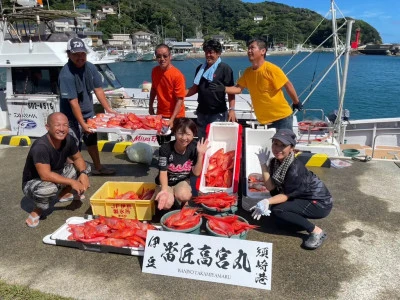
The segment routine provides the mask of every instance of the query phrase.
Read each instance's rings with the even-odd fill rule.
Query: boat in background
[[[311,115],[312,109],[304,109],[302,121],[298,122],[296,113],[294,113],[293,128],[298,138],[297,149],[314,153],[324,153],[331,157],[341,157],[345,155],[344,150],[352,150],[365,158],[370,157],[388,159],[397,159],[400,152],[400,118],[382,118],[363,120],[354,120],[348,121],[349,117],[343,108],[346,91],[347,77],[349,58],[351,52],[350,41],[353,20],[347,20],[338,27],[336,23],[335,2],[331,0],[332,24],[333,31],[331,37],[334,37],[333,61],[315,81],[310,84],[314,86],[302,103],[305,104],[319,86],[329,72],[336,69],[337,91],[339,107],[337,112],[333,118],[326,115],[323,109],[317,109],[317,117]],[[261,125],[257,122],[254,112],[250,95],[246,94],[236,95],[235,111],[240,123],[257,128],[265,128],[269,126]],[[133,112],[139,114],[146,114],[148,110],[149,93],[144,93],[140,90],[127,88],[127,93],[132,96],[132,103],[124,107],[124,111]],[[185,99],[185,111],[187,117],[196,119],[197,94]],[[347,29],[346,40],[345,44],[339,41],[337,31]],[[323,42],[299,62],[297,66],[323,47]],[[290,73],[293,69],[286,73]]]
[[[51,113],[59,110],[58,75],[62,67],[67,62],[66,47],[67,40],[72,37],[64,33],[53,33],[44,30],[52,26],[45,26],[45,22],[51,22],[55,15],[49,17],[48,12],[40,9],[31,9],[8,14],[3,17],[0,28],[0,67],[6,68],[6,91],[0,94],[0,132],[7,134],[27,135],[33,137],[44,134],[46,117]],[[325,153],[332,157],[338,157],[343,156],[342,150],[349,147],[357,149],[363,154],[381,158],[390,158],[391,153],[400,152],[400,118],[364,120],[358,120],[347,122],[344,117],[343,106],[346,88],[347,73],[349,60],[351,25],[348,26],[346,46],[341,48],[336,41],[334,60],[326,73],[336,66],[339,95],[339,106],[337,118],[331,120],[322,112],[319,124],[304,128],[297,120],[295,113],[294,124],[294,129],[298,137],[299,142],[296,148],[315,153]],[[141,115],[148,115],[149,93],[140,89],[123,88],[105,61],[96,53],[89,48],[88,60],[95,64],[103,78],[103,87],[108,99],[116,110],[122,113],[132,112]],[[240,123],[248,126],[267,127],[258,124],[254,112],[251,99],[249,94],[241,94],[236,96],[235,112]],[[24,32],[23,26],[17,26],[15,22],[27,19],[36,21],[39,16],[42,26],[36,31],[29,35]],[[185,109],[187,117],[196,119],[197,95],[185,98]],[[324,74],[302,102],[304,104],[318,87],[326,74]],[[9,35],[10,28],[17,28],[23,31],[17,34]],[[63,10],[58,16],[66,17],[67,13]],[[154,52],[147,52],[148,56],[153,60]],[[338,64],[344,56],[344,68]],[[334,25],[334,33],[342,28]],[[352,24],[353,20],[346,20],[346,24]],[[385,153],[378,156],[378,150]]]
[[[359,46],[357,49],[360,53],[370,55],[387,55],[391,54],[391,49],[393,45],[394,44],[366,44],[368,45]]]
[[[174,61],[182,61],[186,60],[186,59],[188,55],[188,53],[174,53],[173,55],[172,53],[172,58],[170,58]]]
[[[139,61],[153,61],[155,59],[155,55],[153,51],[147,51],[149,52],[144,52],[142,55],[141,53],[137,59]]]
[[[123,57],[120,61],[127,62],[136,62],[140,56],[137,52],[131,51],[133,52],[130,52]]]

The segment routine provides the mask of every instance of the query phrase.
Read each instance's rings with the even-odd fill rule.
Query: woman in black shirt
[[[305,241],[303,246],[308,249],[315,249],[322,245],[327,236],[325,232],[319,227],[310,222],[308,219],[320,219],[326,217],[330,212],[332,208],[332,196],[322,181],[313,173],[307,169],[303,163],[294,158],[294,150],[296,142],[296,136],[290,129],[281,129],[272,137],[272,152],[274,156],[268,167],[269,151],[260,152],[258,155],[261,165],[264,179],[267,189],[271,191],[272,198],[262,200],[253,207],[253,217],[258,220],[262,215],[269,216],[272,212],[278,219],[281,223],[305,230],[309,233],[309,237]],[[271,204],[271,210],[268,209]]]
[[[175,140],[161,146],[159,150],[159,174],[156,178],[156,183],[160,185],[156,192],[158,192],[155,199],[158,203],[158,209],[170,209],[174,203],[175,198],[180,203],[189,201],[192,196],[192,190],[190,184],[190,175],[199,176],[202,170],[204,155],[208,148],[208,140],[201,139],[199,142],[193,141],[194,137],[197,133],[197,128],[195,123],[191,120],[187,118],[178,118],[174,120],[172,131],[175,136]]]

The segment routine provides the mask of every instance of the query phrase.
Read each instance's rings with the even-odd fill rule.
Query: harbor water
[[[350,59],[344,108],[350,110],[350,120],[361,119],[383,118],[400,117],[400,56],[358,55],[352,55]],[[306,98],[324,72],[333,61],[333,53],[314,53],[293,70],[294,66],[298,65],[310,53],[301,53],[295,56],[289,55],[270,55],[265,59],[283,68],[294,85],[302,102]],[[157,65],[156,61],[144,62],[118,62],[109,65],[123,86],[131,88],[138,88],[145,82],[151,82],[151,69]],[[338,108],[338,98],[335,68],[332,68],[328,75],[318,87],[305,104],[305,109],[323,109],[326,115]],[[201,58],[188,58],[184,61],[173,61],[174,65],[185,75],[187,88],[192,85],[196,67],[205,60]],[[244,70],[250,66],[247,56],[228,56],[223,54],[222,61],[230,65],[233,70],[235,81]],[[0,69],[0,88],[5,88],[5,69]],[[319,117],[321,112],[313,112],[313,116]],[[300,113],[297,117],[301,120],[304,116]]]
[[[350,59],[346,93],[344,107],[350,111],[350,119],[390,118],[400,116],[400,56],[353,55]],[[304,100],[314,85],[309,86],[313,80],[316,82],[333,61],[333,53],[314,53],[288,75],[295,87],[302,101]],[[154,62],[121,62],[109,65],[119,79],[123,86],[137,88],[145,81],[151,81],[151,69],[158,64]],[[338,100],[335,68],[332,68],[328,75],[305,104],[305,109],[322,109],[327,114],[338,108]],[[174,61],[173,64],[185,75],[187,88],[191,86],[195,75],[195,68],[205,60],[199,58],[189,58],[184,61]],[[265,59],[279,66],[287,73],[309,53],[302,53],[295,56],[289,55],[270,55]],[[233,70],[235,79],[250,65],[247,56],[234,57],[222,56],[222,61],[230,65]]]

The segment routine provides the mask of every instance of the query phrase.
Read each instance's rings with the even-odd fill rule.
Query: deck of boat
[[[400,147],[390,146],[376,146],[374,151],[372,147],[358,144],[340,144],[341,150],[348,149],[355,149],[361,152],[360,153],[359,155],[366,155],[372,157],[376,159],[400,160]]]
[[[272,290],[268,291],[228,285],[141,273],[142,259],[134,256],[96,253],[42,243],[43,237],[53,232],[63,224],[67,218],[91,213],[89,201],[73,211],[66,202],[56,204],[53,212],[34,229],[28,228],[24,222],[31,205],[23,196],[21,189],[22,171],[29,148],[0,146],[1,169],[0,176],[3,182],[0,186],[2,214],[0,221],[1,228],[0,259],[0,279],[8,283],[19,284],[42,291],[76,299],[109,299],[115,297],[119,299],[224,299],[312,299],[380,299],[383,294],[385,299],[398,299],[398,281],[400,253],[400,246],[398,237],[400,225],[400,204],[399,200],[400,168],[392,161],[352,162],[351,166],[343,169],[319,168],[312,169],[327,185],[334,197],[334,207],[328,218],[314,221],[328,233],[328,239],[322,247],[314,251],[303,250],[300,246],[305,236],[304,232],[292,233],[277,228],[270,217],[255,223],[247,211],[239,210],[239,214],[262,227],[249,233],[248,239],[273,243],[272,264]],[[156,158],[150,166],[128,162],[124,154],[101,152],[101,159],[104,164],[118,169],[114,177],[91,177],[91,187],[86,194],[86,200],[106,181],[138,181],[153,182],[157,173]],[[83,151],[84,158],[89,159],[87,152]]]

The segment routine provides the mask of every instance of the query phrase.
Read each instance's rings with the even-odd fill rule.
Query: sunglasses
[[[156,59],[167,58],[171,55],[165,54],[163,55],[156,55]]]

